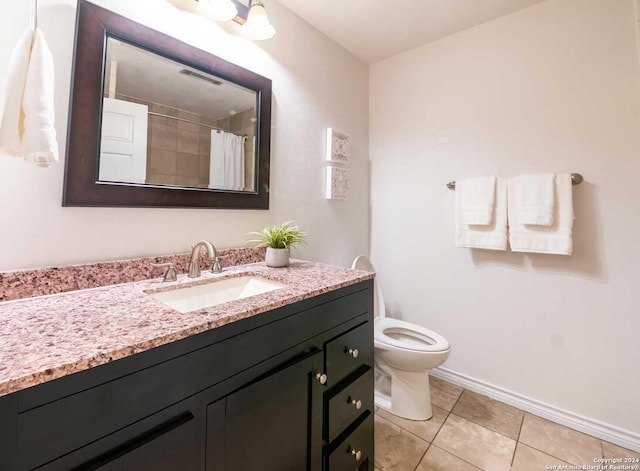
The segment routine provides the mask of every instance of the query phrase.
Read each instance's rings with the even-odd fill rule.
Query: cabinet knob
[[[316,373],[315,377],[319,382],[319,383],[323,385],[326,384],[328,378],[326,374],[322,373]]]
[[[356,410],[360,410],[362,407],[362,402],[361,400],[357,400],[353,399],[348,402],[356,408]]]
[[[362,452],[359,450],[351,449],[351,453],[353,457],[354,457],[356,461],[360,461],[362,457]]]
[[[359,353],[358,349],[353,349],[349,348],[348,350],[347,348],[347,353],[353,357],[353,358],[357,358],[359,354]]]

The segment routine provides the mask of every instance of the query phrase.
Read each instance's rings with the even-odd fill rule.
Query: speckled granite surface
[[[153,267],[152,263],[161,263],[172,262],[176,267],[177,273],[183,273],[187,271],[190,259],[190,254],[171,255],[58,267],[27,270],[0,272],[0,301],[4,301],[65,292],[144,280],[156,277],[163,273],[162,268]],[[228,267],[258,262],[264,260],[266,248],[243,247],[218,250],[222,265]],[[200,260],[200,267],[212,266],[206,255],[201,253]]]
[[[163,283],[157,279],[11,301],[0,303],[0,396],[4,395],[131,355],[301,300],[372,278],[373,274],[365,272],[293,259],[290,267],[274,269],[259,263],[225,268],[221,274],[204,273],[202,277],[195,280],[182,275],[174,283]],[[149,296],[145,292],[187,285],[211,282],[217,279],[245,275],[251,275],[287,284],[285,288],[184,314],[175,311]]]

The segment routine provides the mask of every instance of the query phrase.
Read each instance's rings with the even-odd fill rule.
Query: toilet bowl
[[[432,409],[428,371],[442,364],[449,356],[451,349],[446,339],[437,333],[418,325],[397,319],[385,317],[384,296],[376,278],[374,284],[374,338],[376,377],[375,388],[375,405],[395,415],[412,420],[426,420],[432,417]],[[353,261],[352,268],[372,272],[376,270],[366,256],[359,256]]]

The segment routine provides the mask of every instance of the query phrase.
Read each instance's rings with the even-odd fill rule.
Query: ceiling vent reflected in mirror
[[[188,76],[202,80],[203,80],[212,84],[216,86],[220,86],[224,84],[223,83],[210,77],[201,74],[188,69],[183,69],[178,73]]]

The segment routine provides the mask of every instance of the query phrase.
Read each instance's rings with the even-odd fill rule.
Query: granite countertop
[[[82,290],[5,302],[0,302],[0,396],[8,394],[138,353],[286,305],[373,278],[372,273],[293,259],[289,267],[274,269],[260,263],[225,268],[221,274],[203,273],[202,277],[193,280],[181,274],[176,282],[164,283],[156,279]],[[288,285],[281,289],[183,314],[148,296],[145,291],[165,290],[186,285],[207,283],[218,279],[246,275],[260,277]]]

